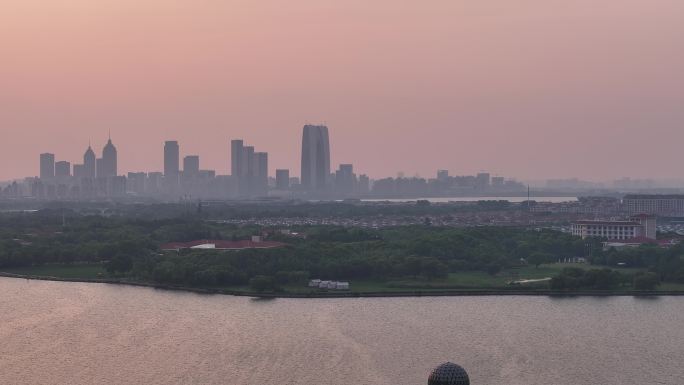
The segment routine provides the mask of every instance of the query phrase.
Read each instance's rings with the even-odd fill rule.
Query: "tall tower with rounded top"
[[[90,145],[89,145],[84,155],[83,160],[84,158],[83,167],[83,176],[93,178],[96,176],[96,156]]]
[[[115,146],[114,146],[110,137],[107,143],[103,149],[102,156],[102,172],[98,171],[98,177],[111,177],[116,176],[118,172],[117,159],[117,151]]]

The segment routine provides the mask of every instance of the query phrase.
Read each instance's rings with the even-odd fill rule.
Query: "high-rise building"
[[[301,183],[303,188],[307,190],[323,190],[327,186],[330,174],[330,152],[328,128],[322,125],[305,125],[303,129],[302,142],[301,169]]]
[[[490,186],[490,175],[491,174],[487,173],[482,172],[484,173],[478,173],[476,176],[476,186],[479,188],[486,188]]]
[[[58,177],[67,177],[71,176],[71,166],[70,162],[66,161],[60,161],[55,163],[55,176]]]
[[[148,175],[144,172],[129,172],[127,178],[126,187],[127,191],[140,195],[144,194],[146,189],[145,184]]]
[[[179,146],[177,141],[166,141],[164,148],[164,177],[168,180],[175,180],[177,184],[179,173],[179,165],[180,159],[179,150]]]
[[[437,180],[442,182],[447,180],[449,176],[449,174],[448,170],[438,170],[437,173]]]
[[[289,169],[277,169],[276,172],[276,188],[279,190],[285,190],[289,189],[290,185]]]
[[[73,167],[73,176],[79,178],[86,177],[84,167],[84,165],[80,164],[74,164]]]
[[[265,152],[256,152],[253,156],[252,166],[253,168],[252,172],[252,176],[254,191],[260,194],[265,194],[268,186],[268,154]]]
[[[338,193],[343,193],[347,194],[353,192],[356,187],[356,177],[353,171],[353,165],[349,164],[341,164],[336,172],[335,177],[335,183],[336,189]]]
[[[244,146],[242,151],[241,168],[240,177],[250,179],[253,174],[254,152],[254,146]]]
[[[98,177],[110,177],[117,176],[118,171],[117,168],[117,151],[115,147],[112,142],[110,137],[108,141],[103,149],[102,154],[101,168],[98,168]]]
[[[244,145],[243,140],[231,140],[231,175],[236,178],[240,177],[242,175],[242,171],[243,149]]]
[[[97,166],[96,163],[97,163],[95,154],[90,145],[84,154],[83,160],[84,158],[83,169],[83,177],[94,178],[96,175]]]
[[[191,155],[184,157],[183,162],[183,175],[186,177],[193,177],[199,175],[200,170],[199,163],[199,156]]]
[[[53,178],[55,175],[55,155],[51,153],[41,153],[40,156],[40,179]]]
[[[95,163],[96,165],[96,175],[99,179],[100,178],[104,177],[105,173],[104,169],[105,169],[102,158],[97,158]]]
[[[358,187],[357,189],[359,193],[364,194],[366,194],[370,192],[370,179],[367,175],[363,174],[359,176]]]

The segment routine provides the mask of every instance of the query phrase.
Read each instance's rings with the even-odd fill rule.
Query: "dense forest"
[[[251,284],[255,287],[270,287],[279,284],[302,283],[310,277],[346,280],[364,279],[383,280],[402,278],[433,280],[444,278],[451,272],[480,271],[494,275],[505,269],[511,269],[524,265],[539,265],[565,258],[584,256],[588,249],[592,250],[591,263],[604,266],[624,266],[648,268],[652,274],[639,279],[646,286],[647,280],[684,282],[683,246],[664,249],[648,246],[621,251],[601,249],[600,239],[585,241],[564,233],[548,230],[506,227],[475,227],[463,228],[424,226],[407,226],[375,230],[326,226],[299,227],[292,230],[304,236],[296,237],[282,234],[275,229],[214,223],[195,216],[181,217],[173,219],[151,219],[93,216],[62,216],[55,212],[48,211],[28,214],[0,214],[0,268],[57,263],[102,263],[112,276],[174,284],[201,286],[234,286]],[[263,250],[161,252],[158,248],[161,243],[208,239],[237,240],[264,233],[269,234],[270,239],[285,242],[285,247]],[[580,272],[569,269],[554,279],[550,286],[557,289],[599,288],[618,286],[633,278],[620,278],[609,272]]]

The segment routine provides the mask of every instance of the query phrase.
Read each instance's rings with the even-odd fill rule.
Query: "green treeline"
[[[452,273],[470,271],[493,274],[527,265],[537,266],[564,258],[584,256],[588,249],[593,250],[591,263],[606,267],[617,266],[642,267],[650,272],[633,276],[608,269],[565,269],[550,282],[551,288],[559,290],[594,289],[610,289],[626,285],[647,290],[664,281],[684,283],[684,249],[680,246],[664,249],[647,246],[621,251],[612,250],[602,251],[599,240],[585,241],[558,231],[505,227],[472,227],[464,228],[421,226],[409,226],[374,230],[370,229],[323,226],[300,227],[291,229],[305,237],[286,236],[273,229],[254,226],[241,226],[213,223],[194,217],[156,220],[124,217],[74,216],[64,219],[60,214],[0,214],[0,268],[76,262],[102,263],[112,276],[170,284],[197,286],[251,286],[258,290],[269,290],[282,285],[302,285],[310,278],[338,280],[373,280],[384,281],[393,279],[440,280]],[[207,239],[239,240],[267,232],[271,239],[287,243],[283,248],[224,252],[207,250],[186,250],[179,252],[160,252],[159,245],[163,243]]]

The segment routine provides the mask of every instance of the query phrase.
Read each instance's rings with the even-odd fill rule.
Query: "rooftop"
[[[641,224],[637,222],[633,221],[612,221],[590,220],[581,220],[574,222],[574,224],[581,225],[591,225],[614,226],[641,226]]]
[[[281,242],[267,241],[260,241],[256,242],[251,240],[228,241],[224,240],[194,240],[196,241],[184,242],[173,242],[160,245],[161,250],[199,249],[237,250],[248,249],[266,249],[286,246],[286,244]]]
[[[625,195],[623,199],[680,199],[684,200],[684,194],[627,194],[629,195]]]

